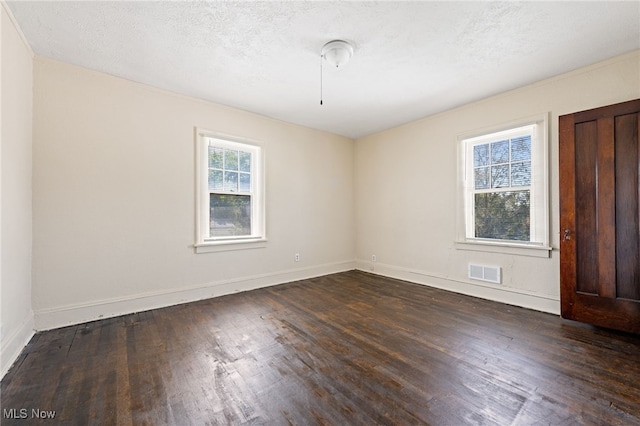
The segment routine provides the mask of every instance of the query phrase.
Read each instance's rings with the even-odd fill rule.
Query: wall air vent
[[[493,283],[500,284],[501,282],[501,268],[499,267],[480,265],[473,264],[469,264],[468,275],[469,278]]]

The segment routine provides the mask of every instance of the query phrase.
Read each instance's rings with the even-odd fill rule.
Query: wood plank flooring
[[[640,425],[640,336],[608,331],[545,314],[356,271],[351,271],[203,301],[74,326],[36,334],[1,383],[2,424],[199,425],[408,425],[421,424],[444,425]],[[38,420],[33,410],[56,411],[54,420]]]

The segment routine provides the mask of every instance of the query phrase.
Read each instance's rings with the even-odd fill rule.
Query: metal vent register
[[[501,282],[501,269],[500,267],[480,265],[473,264],[469,264],[468,275],[469,278],[493,283],[500,284]]]

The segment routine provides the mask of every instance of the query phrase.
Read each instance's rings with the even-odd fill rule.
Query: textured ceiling
[[[640,2],[306,2],[252,2],[44,1],[10,1],[6,2],[36,54],[64,61],[168,90],[259,113],[277,119],[356,138],[379,131],[640,48]],[[350,41],[356,50],[351,62],[338,72],[324,66],[324,106],[320,106],[320,52],[323,45],[334,38]]]

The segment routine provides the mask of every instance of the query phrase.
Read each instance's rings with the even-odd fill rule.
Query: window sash
[[[516,190],[493,192],[475,193],[473,197],[473,205],[474,219],[473,223],[474,231],[473,235],[475,239],[507,241],[530,242],[531,238],[531,226],[526,226],[526,222],[530,223],[531,217],[530,199],[531,195],[531,190]],[[517,203],[523,196],[527,197],[529,204],[526,209],[525,217],[519,218],[516,220],[508,220],[514,217],[519,209],[517,205],[508,208],[506,204],[510,201]],[[478,205],[478,201],[486,203],[490,203],[495,207],[496,204],[504,203],[505,210],[500,210],[498,218],[494,215],[486,215],[487,211]],[[526,229],[523,229],[522,219],[524,219]],[[500,233],[497,232],[496,227],[500,227]],[[496,211],[490,210],[491,214]],[[489,236],[493,233],[496,236]]]
[[[210,192],[209,199],[209,238],[214,240],[228,238],[243,238],[252,237],[254,225],[253,222],[252,205],[253,197],[249,194],[239,194],[235,193],[229,194],[222,194],[214,192]],[[212,204],[228,201],[227,205],[221,205],[217,208],[223,214],[213,214],[216,209]],[[213,196],[220,196],[217,200]],[[228,225],[233,223],[233,226]]]

